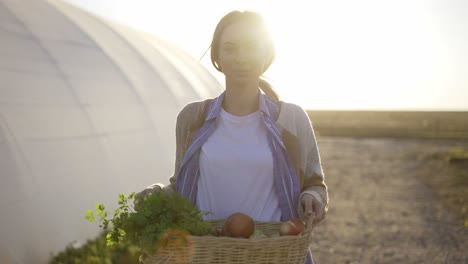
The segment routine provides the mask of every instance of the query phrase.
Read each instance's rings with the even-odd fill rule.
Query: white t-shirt
[[[268,144],[267,135],[259,111],[240,117],[229,114],[222,109],[218,118],[216,129],[202,147],[199,160],[200,164],[200,174],[198,182],[197,203],[200,210],[211,212],[205,219],[224,219],[236,212],[241,212],[250,216],[256,221],[279,221],[282,216],[274,183],[272,155]]]

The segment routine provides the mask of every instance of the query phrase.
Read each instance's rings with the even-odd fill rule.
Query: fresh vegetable
[[[303,232],[305,228],[305,224],[302,220],[298,219],[291,219],[291,220],[284,222],[281,224],[280,229],[279,231],[281,236],[287,236],[285,235],[293,236],[298,235]]]
[[[249,216],[245,214],[237,212],[233,214],[228,217],[224,224],[222,231],[222,235],[237,238],[248,238],[254,233],[255,225],[254,220]]]
[[[268,237],[263,231],[259,229],[255,229],[254,233],[248,238],[251,239],[266,238],[268,238]]]
[[[64,250],[55,254],[51,255],[51,258],[47,264],[123,264],[139,264],[140,249],[136,246],[123,243],[110,247],[106,246],[106,234],[102,231],[96,238],[87,240],[84,244],[81,245],[74,242],[69,243]]]
[[[129,195],[119,194],[119,208],[115,210],[111,219],[103,204],[96,204],[95,208],[95,212],[98,217],[102,228],[107,231],[110,225],[111,227],[107,234],[107,245],[112,245],[125,242],[135,245],[147,253],[155,253],[160,246],[171,244],[168,240],[174,236],[167,236],[167,234],[177,230],[192,235],[201,236],[210,234],[212,230],[210,224],[202,219],[205,213],[192,206],[188,200],[176,193],[168,194],[162,192],[158,192],[146,196],[138,201],[138,211],[135,211],[129,204],[129,200],[134,199],[135,193]],[[97,220],[92,210],[87,211],[86,219],[93,222]],[[163,243],[162,245],[160,239],[163,238]]]

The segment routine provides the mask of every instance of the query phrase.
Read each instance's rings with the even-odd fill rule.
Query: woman
[[[170,179],[170,185],[154,184],[139,193],[137,197],[162,189],[168,192],[175,191],[187,198],[202,211],[212,212],[205,218],[210,219],[223,219],[236,212],[243,212],[258,221],[282,221],[314,214],[317,222],[324,220],[328,205],[328,194],[320,161],[319,153],[313,129],[306,113],[301,107],[293,104],[279,101],[278,95],[261,76],[273,62],[275,55],[273,41],[261,16],[254,12],[246,12],[232,11],[222,18],[216,27],[211,45],[211,60],[214,67],[225,75],[225,91],[217,98],[188,104],[178,115],[176,129],[176,152],[175,173]],[[307,263],[313,263],[309,254]]]

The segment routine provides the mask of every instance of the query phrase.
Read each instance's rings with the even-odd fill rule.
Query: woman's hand
[[[320,222],[325,216],[325,207],[321,200],[316,198],[314,195],[309,194],[305,193],[307,194],[302,195],[302,199],[301,202],[304,209],[304,215],[308,218],[315,214],[315,218],[314,222]]]

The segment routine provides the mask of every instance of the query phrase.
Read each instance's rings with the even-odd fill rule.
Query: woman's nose
[[[241,47],[242,48],[239,48],[237,53],[235,61],[238,63],[246,63],[248,61],[249,57],[249,55],[246,49]]]

